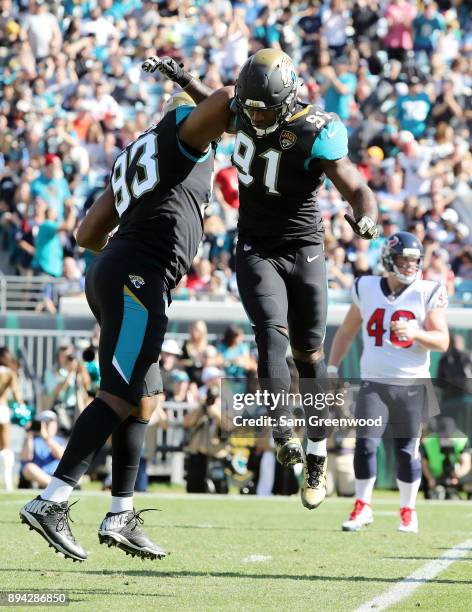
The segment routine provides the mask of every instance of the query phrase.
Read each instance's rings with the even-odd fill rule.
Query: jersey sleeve
[[[203,153],[194,150],[180,140],[177,131],[176,133],[177,143],[180,153],[192,161],[201,163],[205,161],[211,153],[211,146],[209,146],[207,151]],[[191,106],[183,105],[175,109],[175,122],[177,129],[195,108]]]
[[[311,150],[310,155],[304,167],[308,167],[311,160],[316,158],[324,160],[336,160],[348,155],[348,135],[346,127],[338,118],[326,124],[314,140]]]
[[[427,312],[437,308],[447,308],[448,304],[448,296],[447,291],[445,286],[437,284],[431,293],[427,303]]]

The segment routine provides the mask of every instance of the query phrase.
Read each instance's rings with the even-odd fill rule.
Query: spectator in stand
[[[47,204],[49,208],[55,209],[56,213],[56,218],[61,222],[64,218],[64,210],[66,201],[71,197],[69,186],[64,176],[61,159],[56,155],[49,153],[45,157],[45,164],[44,169],[41,175],[32,182],[31,187],[31,193],[32,197],[41,197]]]
[[[425,4],[424,10],[413,20],[414,42],[414,49],[419,60],[423,60],[421,56],[422,51],[429,58],[434,51],[437,45],[440,33],[445,31],[445,27],[444,20],[440,14],[436,3],[429,0],[423,4]]]
[[[325,111],[336,113],[343,121],[347,121],[350,117],[352,104],[357,82],[356,76],[350,72],[347,58],[344,56],[339,56],[334,62],[334,68],[331,66],[326,66],[322,71],[325,81],[321,87],[321,92],[324,93]]]
[[[57,467],[65,449],[65,440],[57,435],[58,428],[57,415],[52,410],[45,410],[32,423],[30,428],[26,433],[26,435],[21,453],[21,475],[26,481],[39,487],[44,487],[48,485]]]
[[[75,225],[75,211],[71,205],[67,213],[67,218],[60,224],[57,219],[57,211],[53,208],[48,208],[46,212],[45,219],[38,227],[34,243],[34,255],[32,263],[33,272],[37,275],[47,275],[55,277],[60,277],[63,269],[63,257],[64,253],[60,235],[66,233],[72,232]]]
[[[398,99],[397,114],[401,130],[410,131],[416,139],[423,136],[426,130],[427,121],[432,105],[429,95],[425,92],[423,83],[419,76],[414,75],[410,77],[408,85],[408,94],[403,96]]]
[[[396,59],[403,62],[406,57],[406,52],[413,48],[412,25],[417,13],[417,8],[406,0],[392,0],[386,7],[385,16],[387,21],[388,29],[384,41],[390,59]]]
[[[254,365],[253,360],[250,354],[249,347],[244,340],[244,333],[242,329],[234,325],[229,325],[225,331],[221,342],[217,345],[217,349],[222,358],[221,364],[223,365],[227,376],[237,378],[244,378],[249,370],[254,369]]]
[[[165,396],[172,395],[173,391],[173,381],[171,376],[173,371],[177,369],[179,358],[183,355],[179,345],[174,339],[168,339],[164,341],[161,350],[161,357],[159,365],[163,384],[163,392]]]
[[[190,324],[190,338],[183,343],[181,365],[185,367],[187,373],[191,381],[196,383],[199,387],[201,383],[201,374],[203,367],[203,355],[208,346],[208,333],[206,323],[202,320],[197,320]]]

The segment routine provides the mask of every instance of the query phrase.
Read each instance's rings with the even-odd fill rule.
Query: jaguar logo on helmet
[[[283,130],[280,135],[279,140],[279,141],[281,148],[285,150],[290,148],[295,144],[297,140],[297,136],[294,133],[287,130]]]
[[[280,70],[280,74],[282,82],[285,88],[293,86],[293,84],[296,80],[296,76],[293,70],[293,64],[291,60],[288,56],[282,56],[279,66]]]

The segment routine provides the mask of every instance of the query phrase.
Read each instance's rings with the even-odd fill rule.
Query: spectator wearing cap
[[[432,105],[428,94],[424,91],[424,87],[419,76],[413,75],[410,79],[408,85],[408,94],[400,97],[397,102],[397,116],[400,125],[400,129],[411,132],[416,139],[422,137],[426,129],[427,121]]]
[[[351,104],[353,103],[357,82],[356,76],[350,71],[347,57],[341,56],[334,61],[334,68],[331,66],[327,66],[322,70],[322,74],[325,80],[321,87],[321,91],[324,95],[324,103],[326,111],[335,113],[344,121],[349,119],[351,112]]]
[[[54,208],[56,212],[56,217],[58,221],[63,221],[64,217],[64,208],[66,200],[72,196],[68,184],[64,177],[61,159],[56,155],[49,153],[45,155],[44,168],[41,174],[31,183],[31,193],[32,197],[41,197],[47,204],[49,208]]]
[[[171,394],[166,395],[166,400],[177,402],[186,403],[191,407],[196,407],[199,402],[199,397],[198,388],[196,384],[190,380],[190,378],[186,372],[181,370],[175,369],[170,373],[170,379],[173,383],[173,388]]]
[[[166,397],[173,394],[173,381],[171,378],[171,374],[177,367],[178,361],[182,354],[179,344],[173,339],[166,339],[163,343],[161,349],[161,356],[159,365],[163,386],[163,391]]]
[[[57,419],[57,415],[52,410],[46,410],[39,415],[33,422],[26,435],[21,453],[21,475],[28,483],[35,484],[41,488],[47,487],[57,467],[65,449],[65,441],[57,435],[58,426]]]

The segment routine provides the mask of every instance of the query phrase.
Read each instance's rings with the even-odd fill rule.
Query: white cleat
[[[401,520],[398,527],[398,531],[406,533],[418,533],[418,519],[416,510],[409,508],[405,507],[400,509],[400,516]]]
[[[354,507],[350,515],[349,519],[342,524],[342,530],[351,532],[360,530],[361,528],[373,523],[373,514],[371,506],[359,499],[356,499]]]

